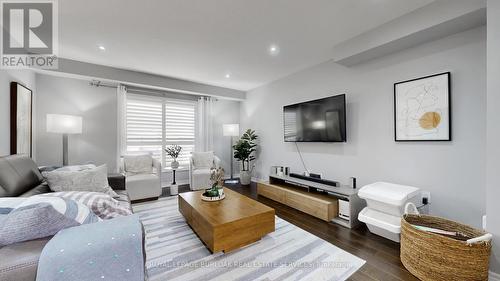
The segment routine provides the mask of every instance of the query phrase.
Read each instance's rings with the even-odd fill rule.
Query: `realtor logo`
[[[57,7],[57,1],[14,1],[1,1],[2,28],[1,59],[1,68],[29,68],[52,69],[57,68]]]

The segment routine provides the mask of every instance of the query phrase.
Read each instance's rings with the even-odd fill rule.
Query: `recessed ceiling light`
[[[105,51],[107,49],[102,45],[98,45],[98,49],[101,51]]]
[[[274,55],[272,56],[278,55],[280,51],[279,46],[275,45],[276,44],[272,44],[269,48],[269,51],[270,55]]]
[[[225,78],[227,78],[227,79],[231,78],[231,74],[230,73],[226,73],[228,74],[225,74]]]

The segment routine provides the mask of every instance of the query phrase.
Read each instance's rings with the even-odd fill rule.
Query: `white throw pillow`
[[[197,168],[211,168],[213,165],[214,158],[214,154],[212,150],[208,152],[193,152],[192,154],[194,166]]]
[[[131,175],[138,174],[151,174],[153,171],[153,160],[152,155],[148,154],[144,155],[131,155],[123,156],[124,164],[124,168],[127,174]]]
[[[110,188],[107,177],[107,165],[101,165],[101,166],[91,169],[80,171],[58,171],[44,172],[42,174],[46,179],[51,190],[56,192],[63,191],[85,191],[102,192],[114,197],[119,196]]]

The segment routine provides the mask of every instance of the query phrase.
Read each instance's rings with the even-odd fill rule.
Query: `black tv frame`
[[[346,119],[347,107],[346,94],[339,94],[337,95],[331,96],[323,98],[312,100],[296,103],[283,106],[283,112],[282,110],[283,118],[283,138],[284,142],[293,143],[303,143],[301,142],[308,143],[343,143],[347,142],[347,117]],[[297,105],[310,102],[320,101],[335,97],[339,97],[337,96],[344,96],[344,109],[345,131],[345,140],[339,141],[316,141],[318,140],[312,141],[287,141],[285,138],[285,117],[284,115],[285,107]]]

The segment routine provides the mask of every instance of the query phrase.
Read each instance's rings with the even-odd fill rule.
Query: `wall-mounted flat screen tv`
[[[345,94],[305,102],[291,105],[284,106],[284,142],[346,142],[346,107]]]

